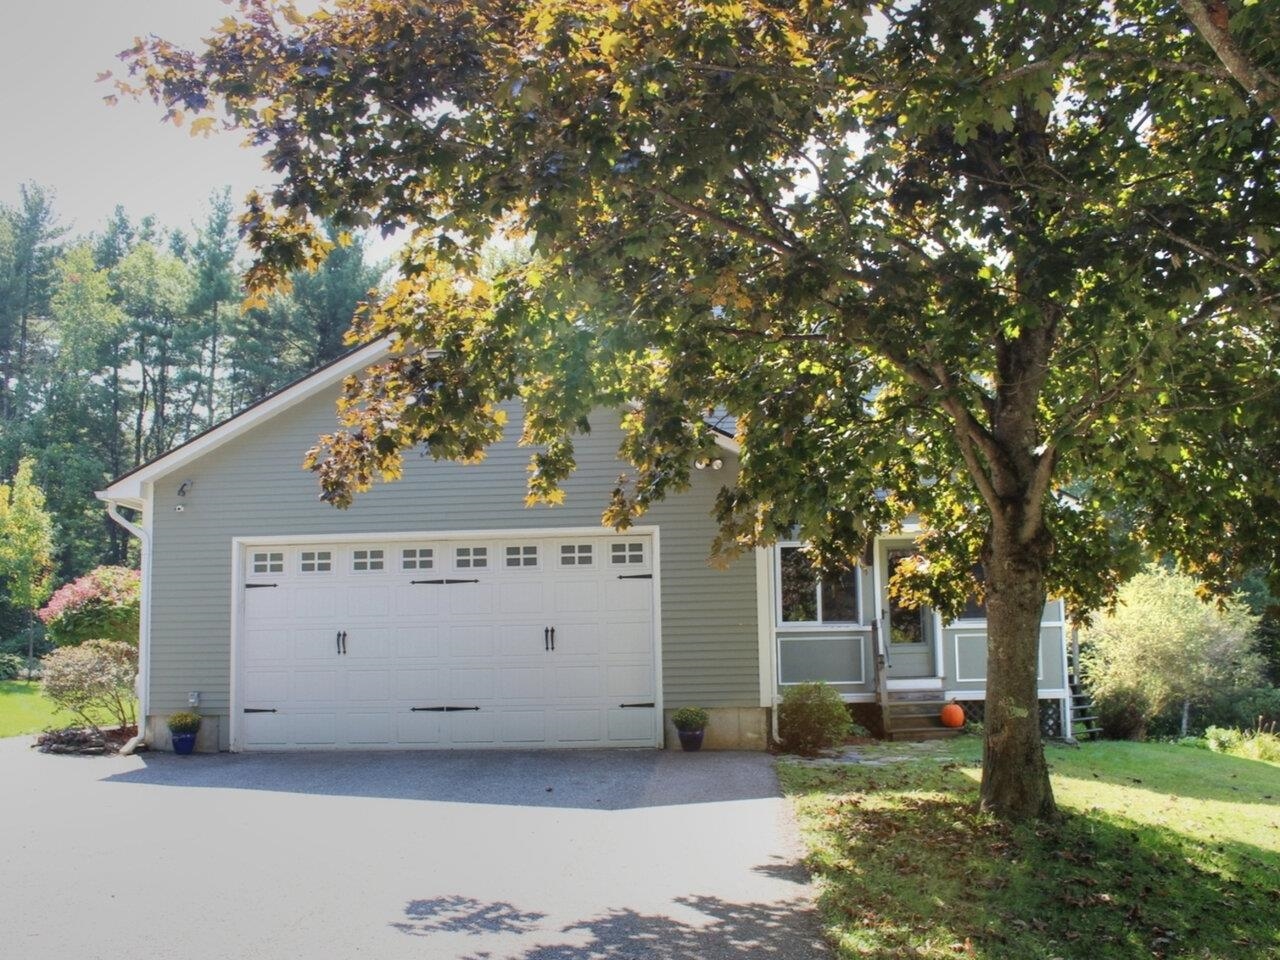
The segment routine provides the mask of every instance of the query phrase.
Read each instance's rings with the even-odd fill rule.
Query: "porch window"
[[[861,602],[858,570],[846,571],[825,580],[820,580],[800,545],[784,545],[779,548],[778,607],[781,622],[785,624],[857,624],[861,622]]]
[[[967,595],[965,607],[957,619],[964,620],[986,620],[987,612],[985,602],[980,602],[976,594]],[[980,583],[985,579],[985,572],[982,564],[975,564],[972,570],[973,577]]]
[[[890,595],[888,602],[889,639],[891,644],[923,644],[925,640],[925,611],[923,606],[908,606]],[[914,551],[907,549],[888,549],[887,554],[887,583],[895,575],[900,564],[914,556]]]

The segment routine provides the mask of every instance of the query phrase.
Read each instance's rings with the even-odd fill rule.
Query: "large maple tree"
[[[800,533],[824,567],[851,564],[878,531],[920,518],[920,561],[902,566],[894,590],[954,612],[972,589],[985,595],[990,633],[982,803],[1006,818],[1049,817],[1054,807],[1037,726],[1037,649],[1046,595],[1063,595],[1077,612],[1103,604],[1145,550],[1167,551],[1217,585],[1245,563],[1276,563],[1277,231],[1277,129],[1258,92],[1242,88],[1173,1],[931,0],[886,7],[855,3],[682,0],[339,0],[308,14],[283,1],[245,0],[197,52],[150,39],[129,52],[131,84],[201,130],[224,116],[265,148],[283,181],[270,197],[251,197],[243,225],[260,258],[250,280],[259,289],[325,253],[316,222],[409,231],[400,280],[382,302],[356,319],[352,338],[394,337],[393,355],[346,389],[339,429],[311,454],[326,497],[341,507],[374,481],[399,476],[403,451],[424,446],[434,457],[475,458],[502,433],[500,403],[519,397],[531,451],[530,498],[553,502],[573,465],[573,438],[599,406],[621,409],[632,474],[603,509],[605,522],[621,526],[688,481],[691,462],[711,448],[705,413],[718,408],[736,417],[740,467],[718,499],[719,555]],[[1261,4],[1227,5],[1234,49],[1266,77],[1276,74],[1280,29]],[[528,255],[493,258],[494,239],[523,242]]]

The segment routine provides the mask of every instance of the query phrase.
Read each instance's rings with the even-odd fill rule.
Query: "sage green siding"
[[[319,501],[316,478],[299,466],[304,454],[319,435],[334,429],[335,387],[266,421],[236,439],[159,479],[154,488],[150,712],[155,717],[186,707],[188,691],[200,690],[202,713],[227,717],[230,693],[231,568],[232,537],[595,527],[618,476],[630,469],[615,458],[621,436],[614,417],[602,411],[592,418],[593,433],[577,441],[578,470],[565,486],[565,503],[559,507],[524,507],[528,450],[515,444],[520,431],[518,410],[514,410],[504,438],[481,464],[461,465],[409,454],[401,481],[377,485],[343,512]],[[734,459],[724,456],[725,470],[695,472],[692,489],[654,508],[639,523],[660,527],[663,697],[668,708],[685,705],[758,707],[760,694],[754,562],[749,555],[718,571],[706,562],[715,529],[710,514],[716,492],[730,476]],[[222,746],[227,747],[229,723],[220,722]],[[191,480],[188,495],[179,499],[176,489]]]

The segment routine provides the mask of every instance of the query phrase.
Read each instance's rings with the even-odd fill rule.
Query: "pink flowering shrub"
[[[102,566],[58,589],[38,615],[45,625],[48,638],[59,646],[75,645],[90,639],[114,640],[137,645],[140,611],[140,575],[137,571],[122,567]]]

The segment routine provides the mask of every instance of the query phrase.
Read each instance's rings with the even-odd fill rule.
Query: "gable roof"
[[[145,500],[144,485],[157,479],[251,430],[260,423],[305,401],[384,358],[390,351],[390,339],[384,339],[352,350],[327,364],[270,394],[158,457],[118,477],[96,494],[99,499],[141,509]],[[716,444],[733,453],[738,453],[738,445],[734,439],[736,420],[721,409],[706,420],[716,434]]]
[[[389,340],[380,340],[348,352],[314,371],[259,400],[220,423],[206,430],[160,456],[116,478],[105,490],[97,492],[98,498],[140,508],[145,498],[143,492],[144,485],[246,433],[260,423],[313,397],[386,356],[389,351]]]

